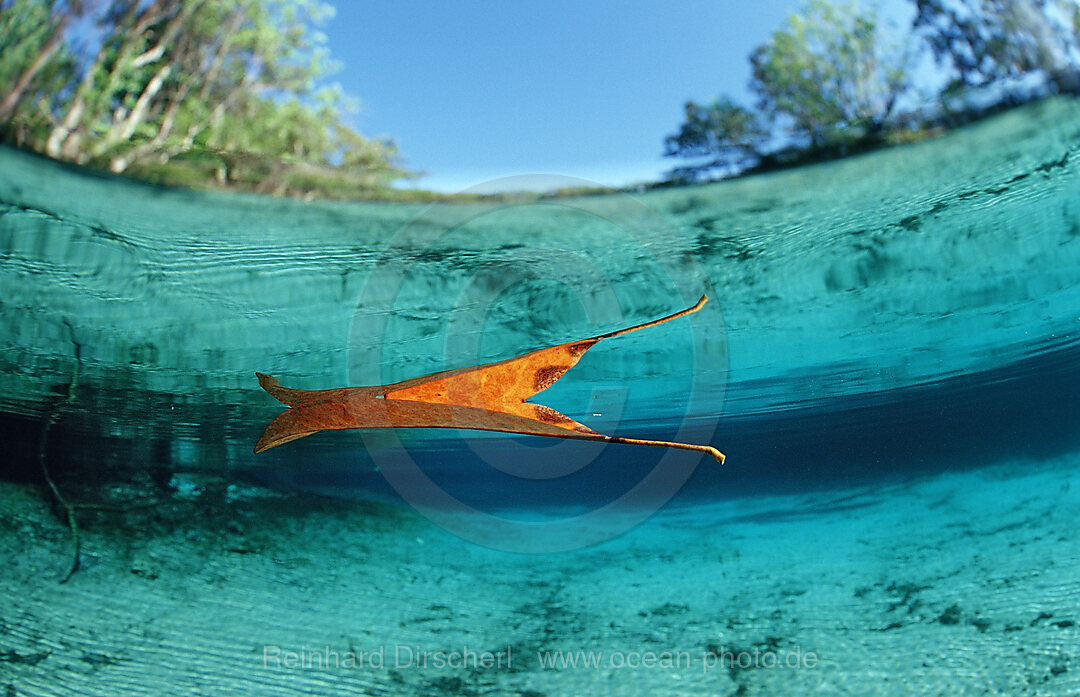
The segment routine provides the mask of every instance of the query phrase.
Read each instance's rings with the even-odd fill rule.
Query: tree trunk
[[[45,147],[46,155],[54,159],[63,159],[69,139],[82,117],[85,107],[85,102],[80,94],[76,96],[61,122],[55,125],[48,136]]]
[[[182,55],[173,55],[170,61],[160,67],[143,89],[134,106],[122,119],[112,125],[106,135],[94,148],[94,154],[98,156],[105,154],[112,147],[131,138],[137,128],[145,119],[152,103],[159,93],[176,65],[182,65]],[[190,6],[178,8],[177,13],[169,20],[163,33],[156,45],[135,58],[132,64],[140,67],[161,58],[169,47],[182,52],[182,48],[178,49],[174,43],[189,14]],[[132,158],[118,157],[112,161],[110,168],[116,173],[120,173],[130,165]]]
[[[190,90],[188,82],[184,82],[177,91],[170,99],[170,103],[164,112],[157,132],[152,139],[135,146],[127,152],[112,159],[109,166],[112,172],[121,173],[133,164],[157,152],[165,160],[179,153],[189,150],[195,134],[190,134],[179,146],[166,149],[161,148],[172,133],[180,107]]]
[[[48,61],[62,45],[64,36],[65,17],[58,21],[50,37],[35,60],[26,68],[16,81],[14,85],[0,100],[0,123],[4,123],[10,120],[32,81]]]
[[[122,121],[113,125],[109,132],[94,148],[94,154],[99,156],[105,153],[113,146],[119,143],[130,139],[136,129],[142,122],[145,117],[151,102],[158,93],[171,72],[172,66],[167,64],[159,69],[147,84],[134,106]]]
[[[95,77],[109,56],[109,52],[102,48],[85,74],[63,118],[52,129],[46,141],[45,154],[51,158],[82,162],[88,158],[81,151],[85,121],[95,121],[99,116],[88,112],[89,96],[97,92],[112,93],[121,78],[117,72],[135,50],[135,42],[160,15],[170,9],[173,5],[166,5],[164,0],[155,0],[151,4],[139,10],[139,2],[131,2],[124,15],[111,29],[105,38],[119,34],[124,37],[119,54],[113,57],[113,67],[104,85],[95,84]]]

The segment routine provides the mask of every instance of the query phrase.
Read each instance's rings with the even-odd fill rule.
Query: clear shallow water
[[[438,370],[494,360],[663,316],[709,292],[712,302],[694,318],[602,343],[539,400],[603,432],[712,442],[729,454],[729,466],[699,468],[683,495],[702,498],[846,482],[893,472],[903,476],[1012,453],[1038,455],[1075,448],[1080,325],[1080,107],[1062,99],[1019,110],[923,144],[735,182],[634,194],[521,203],[419,205],[290,201],[160,190],[77,172],[9,150],[0,151],[3,347],[0,351],[0,407],[14,425],[43,418],[71,378],[77,344],[80,364],[78,399],[58,438],[101,445],[72,455],[90,465],[103,452],[138,451],[162,468],[243,471],[278,485],[388,489],[373,465],[394,466],[400,443],[447,490],[474,505],[594,504],[628,489],[664,455],[658,451],[445,431],[319,435],[254,458],[251,445],[278,408],[254,383],[255,369],[302,388],[384,383]],[[563,457],[600,460],[569,477],[521,479],[488,466],[515,458],[539,471]]]
[[[484,694],[573,695],[830,694],[1069,695],[1080,691],[1077,491],[1080,421],[1080,105],[1062,99],[1015,111],[930,142],[823,165],[709,186],[523,204],[413,205],[316,203],[156,190],[0,150],[0,428],[10,456],[0,487],[0,550],[10,562],[0,578],[0,602],[0,682],[13,694]],[[694,317],[601,343],[539,400],[606,433],[714,443],[729,455],[723,468],[684,452],[437,430],[320,434],[253,456],[252,445],[281,407],[256,386],[255,369],[302,389],[380,383],[500,358],[653,319],[689,305],[704,291],[713,299]],[[290,651],[513,650],[513,669],[451,670],[429,666],[280,669],[261,660],[269,646]],[[71,552],[67,529],[46,506],[39,452],[73,502],[154,502],[114,512],[79,508],[83,565],[66,585],[55,584]],[[722,651],[783,657],[812,652],[821,664],[798,670],[716,668]],[[544,667],[543,651],[598,651],[607,657],[595,668]],[[693,663],[630,670],[613,662],[683,652]],[[312,488],[344,499],[289,497],[245,485],[254,481],[285,492]],[[411,503],[429,522],[404,507],[355,500],[372,496]]]

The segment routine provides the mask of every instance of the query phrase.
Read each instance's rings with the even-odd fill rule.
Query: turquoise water
[[[1062,435],[1030,411],[1047,403],[1035,395],[1040,380],[1075,379],[1080,280],[1074,104],[1053,101],[923,144],[835,163],[711,186],[530,204],[410,205],[375,203],[310,203],[165,191],[85,175],[3,150],[4,342],[0,375],[3,412],[38,420],[71,374],[76,342],[81,350],[81,407],[71,427],[92,438],[109,432],[111,448],[150,442],[166,466],[286,469],[304,459],[304,479],[343,475],[371,470],[365,445],[355,433],[318,436],[255,459],[250,446],[277,409],[253,381],[256,369],[303,388],[386,383],[434,371],[495,360],[663,316],[709,292],[711,303],[692,319],[602,343],[540,400],[603,432],[711,441],[731,456],[727,468],[699,473],[709,496],[772,488],[790,477],[829,480],[896,453],[895,467],[940,467],[943,454],[962,458],[988,436],[1016,439],[995,447],[1021,453]],[[568,452],[591,446],[470,434],[483,447],[543,462],[552,444]],[[584,488],[565,483],[531,492],[501,480],[521,502],[562,500],[620,485],[603,475]],[[402,434],[417,457],[470,448],[459,433]],[[611,447],[609,457],[651,468],[663,453]],[[473,462],[435,456],[429,466],[472,480]],[[380,477],[358,482],[378,489]]]
[[[718,526],[797,520],[848,510],[840,501],[856,489],[880,504],[883,491],[1003,468],[1032,475],[1074,472],[1080,443],[1080,107],[1073,101],[1051,100],[998,116],[931,141],[836,162],[717,184],[581,198],[430,205],[285,201],[252,196],[169,191],[91,175],[7,149],[0,150],[0,415],[12,450],[11,481],[38,481],[40,425],[52,417],[47,458],[63,482],[187,497],[211,480],[237,490],[257,485],[279,492],[314,491],[351,501],[374,500],[418,512],[450,536],[442,541],[487,570],[505,564],[510,583],[537,580],[519,551],[572,556],[597,543],[610,564],[637,541],[651,551],[649,573],[695,578],[675,549],[656,554],[657,522],[639,526],[649,515],[676,516],[683,546]],[[252,445],[282,407],[259,389],[253,372],[270,373],[290,387],[317,389],[392,381],[503,358],[655,319],[691,305],[704,292],[711,302],[696,316],[599,343],[558,384],[534,398],[605,434],[714,444],[729,456],[722,467],[693,453],[449,430],[323,433],[253,456]],[[1076,694],[1076,636],[1058,637],[1065,658],[1038,694]],[[662,622],[674,634],[702,623],[673,601]],[[1057,543],[1058,563],[1076,569],[1077,547],[1068,534]],[[743,515],[731,511],[785,495],[796,498]],[[748,683],[740,694],[769,693],[784,682]],[[977,521],[998,515],[977,501],[964,510]],[[1043,510],[1037,485],[1027,508]],[[1077,501],[1054,489],[1068,512]],[[403,606],[440,604],[413,596]],[[888,558],[888,549],[871,545],[872,557]],[[917,511],[921,493],[903,489]],[[1074,602],[1075,585],[1055,596]],[[1036,609],[1046,598],[1021,595]],[[508,642],[490,629],[492,647]]]

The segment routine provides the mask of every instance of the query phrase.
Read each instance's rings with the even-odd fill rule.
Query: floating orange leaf
[[[598,433],[551,408],[525,400],[549,387],[578,362],[583,354],[600,340],[657,325],[699,311],[708,300],[704,295],[694,306],[660,319],[588,339],[574,341],[542,349],[506,360],[473,367],[445,371],[384,386],[356,387],[311,391],[285,388],[273,377],[256,372],[261,386],[272,396],[291,407],[270,423],[255,446],[256,453],[320,431],[361,428],[454,428],[496,431],[522,434],[686,449],[707,453],[722,463],[726,456],[711,446],[609,436]]]

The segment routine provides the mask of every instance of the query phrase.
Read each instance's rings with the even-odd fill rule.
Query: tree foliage
[[[665,155],[683,157],[713,156],[712,160],[676,168],[669,173],[674,180],[687,180],[714,170],[739,171],[770,157],[762,148],[780,138],[819,151],[878,136],[888,124],[902,95],[910,88],[907,56],[898,43],[886,42],[874,11],[861,11],[854,2],[839,4],[821,0],[810,0],[802,11],[793,15],[750,55],[752,78],[750,88],[756,99],[756,112],[736,105],[729,98],[721,98],[706,108],[689,101],[686,106],[686,119],[677,134],[667,137]]]
[[[17,46],[19,55],[4,50],[0,71],[8,88],[3,104],[13,104],[0,118],[6,133],[54,158],[107,167],[115,172],[135,172],[167,181],[181,169],[196,178],[284,193],[298,193],[325,188],[330,182],[346,190],[379,187],[406,174],[395,165],[397,155],[394,143],[364,139],[343,122],[348,104],[339,90],[320,86],[333,67],[315,26],[331,16],[332,8],[316,0],[116,0],[109,2],[47,2],[43,0],[6,0],[0,7],[0,46]],[[69,27],[85,17],[93,17],[101,41],[86,61],[73,61]],[[35,73],[20,87],[6,77],[33,69]],[[53,51],[41,67],[28,57],[44,55],[43,47]],[[43,29],[28,31],[29,17],[37,18]]]
[[[973,87],[981,87],[1038,71],[1043,72],[1057,90],[1076,93],[1079,87],[1077,56],[1080,51],[1080,6],[1074,0],[914,0],[917,12],[913,27],[921,34],[940,65],[947,69],[952,77],[945,92],[952,93]]]
[[[704,108],[690,101],[680,131],[665,140],[665,155],[709,160],[672,169],[671,178],[685,181],[715,170],[740,171],[749,166],[835,155],[905,138],[902,130],[967,120],[994,106],[964,98],[972,89],[989,88],[999,103],[1014,103],[1039,91],[1019,96],[1009,91],[1008,82],[1039,74],[1054,91],[1080,93],[1080,4],[1075,0],[913,0],[914,18],[909,34],[889,42],[875,11],[862,9],[853,1],[808,0],[801,11],[793,15],[750,55],[756,111],[748,111],[723,98]],[[946,74],[945,86],[932,94],[914,79],[912,66],[928,52]],[[763,152],[762,147],[779,142],[782,148]]]
[[[768,137],[767,129],[761,124],[758,115],[725,97],[706,105],[687,102],[685,106],[686,119],[678,133],[668,137],[665,142],[665,155],[692,158],[709,158],[705,161],[672,170],[671,177],[681,181],[693,180],[703,172],[716,168],[737,170],[757,162],[759,149]]]
[[[839,139],[880,131],[892,114],[898,99],[910,84],[905,58],[900,49],[887,43],[878,28],[874,11],[860,12],[854,2],[835,4],[822,0],[811,0],[804,11],[794,15],[751,55],[752,77],[751,88],[758,97],[760,110],[775,122],[787,123],[793,136],[807,140],[813,148]]]
[[[64,44],[64,31],[69,18],[81,12],[81,4],[73,3],[66,8],[58,3],[48,3],[37,0],[6,0],[0,4],[0,85],[4,86],[0,95],[0,124],[11,122],[20,106],[27,105],[21,120],[25,126],[37,123],[48,114],[50,105],[45,97],[64,88],[66,74],[72,69],[73,61]]]

